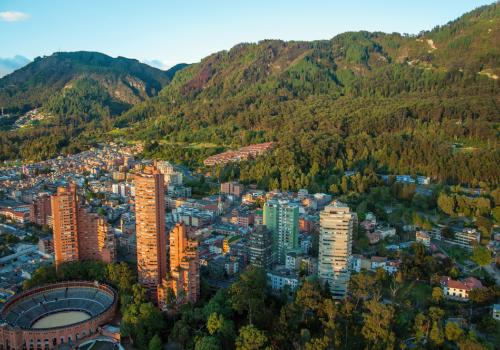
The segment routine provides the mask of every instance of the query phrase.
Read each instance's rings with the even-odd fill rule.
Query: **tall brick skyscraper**
[[[154,167],[147,167],[140,173],[135,175],[134,181],[135,187],[136,240],[137,248],[137,259],[138,277],[139,283],[146,287],[151,298],[158,299],[158,287],[166,277],[167,269],[165,219],[164,176]]]
[[[178,303],[188,302],[195,303],[199,298],[200,293],[199,270],[198,242],[188,238],[187,230],[185,224],[182,222],[177,224],[170,233],[169,241],[170,245],[170,279],[169,284],[177,298]]]
[[[77,194],[77,188],[75,184],[71,184],[66,187],[59,187],[56,194],[51,197],[55,259],[56,267],[65,262],[84,260],[101,260],[105,262],[113,262],[115,258],[115,251],[116,247],[114,235],[106,221],[95,213],[90,212],[82,203]]]

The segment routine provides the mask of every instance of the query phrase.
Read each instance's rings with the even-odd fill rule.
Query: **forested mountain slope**
[[[170,142],[210,142],[233,146],[268,140],[277,140],[278,146],[273,154],[232,170],[242,180],[261,181],[264,186],[278,186],[284,189],[315,185],[323,186],[323,190],[340,186],[340,175],[344,169],[358,169],[366,172],[355,186],[367,185],[375,172],[425,174],[441,180],[476,185],[481,181],[492,184],[498,183],[500,175],[497,168],[500,158],[498,144],[500,52],[500,5],[494,4],[475,10],[448,24],[414,36],[361,32],[344,33],[326,41],[304,42],[262,41],[256,44],[240,44],[227,51],[216,53],[181,71],[159,96],[136,106],[116,120],[116,126],[125,128],[132,137],[146,140],[163,139]],[[151,155],[185,159],[176,146],[154,144],[147,149]]]
[[[55,154],[58,150],[73,151],[98,138],[107,139],[118,137],[147,141],[146,155],[167,158],[196,165],[213,150],[188,145],[210,143],[225,147],[234,147],[256,142],[276,141],[275,150],[267,156],[226,169],[222,176],[230,174],[243,180],[258,181],[263,187],[298,188],[307,186],[319,190],[337,190],[348,185],[362,190],[376,179],[375,173],[401,173],[424,174],[439,180],[476,186],[481,182],[485,184],[498,184],[500,176],[497,168],[500,160],[498,133],[500,86],[500,6],[496,3],[475,10],[447,24],[413,36],[397,34],[358,32],[343,33],[329,40],[302,42],[271,40],[237,45],[230,50],[216,53],[179,71],[157,96],[137,104],[117,118],[107,120],[98,131],[85,128],[74,134],[79,137],[63,138],[63,145],[46,138],[44,155]],[[27,143],[10,133],[0,154],[4,158],[12,157],[19,148],[22,155]],[[347,181],[342,178],[343,170],[361,171]]]
[[[186,66],[181,64],[168,71],[164,71],[151,67],[136,60],[121,57],[113,58],[100,53],[80,51],[82,52],[59,52],[47,57],[39,57],[26,66],[0,79],[0,105],[9,116],[0,119],[0,136],[3,142],[0,151],[0,160],[20,156],[26,159],[41,159],[53,156],[60,151],[69,152],[78,151],[86,142],[76,144],[72,142],[87,132],[91,134],[87,140],[92,141],[106,125],[111,125],[110,119],[124,112],[134,105],[156,95],[172,79],[176,72]],[[33,108],[38,108],[36,123],[22,123],[23,129],[16,129],[15,121]]]

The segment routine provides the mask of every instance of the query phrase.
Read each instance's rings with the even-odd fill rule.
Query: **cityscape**
[[[436,349],[500,349],[500,153],[498,145],[500,51],[500,4],[496,2],[472,9],[455,20],[415,34],[350,31],[326,40],[304,41],[263,40],[256,43],[242,43],[189,64],[179,63],[166,69],[136,60],[87,51],[58,52],[31,60],[18,56],[10,65],[0,62],[0,103],[0,350],[98,349],[119,350]],[[0,7],[0,26],[28,23],[32,16]]]

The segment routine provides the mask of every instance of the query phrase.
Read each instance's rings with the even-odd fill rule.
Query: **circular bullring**
[[[107,285],[94,282],[78,282],[56,283],[29,290],[13,297],[4,305],[0,314],[2,321],[0,328],[0,349],[51,349],[62,344],[74,344],[80,340],[98,332],[100,327],[114,318],[117,302],[117,294],[115,290]]]

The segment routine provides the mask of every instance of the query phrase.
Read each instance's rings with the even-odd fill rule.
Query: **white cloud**
[[[0,12],[0,21],[11,22],[23,21],[29,18],[29,15],[25,13],[16,11],[6,11],[4,12]]]
[[[172,67],[175,63],[168,61],[164,61],[156,59],[143,59],[142,62],[149,65],[159,69],[166,70]]]

